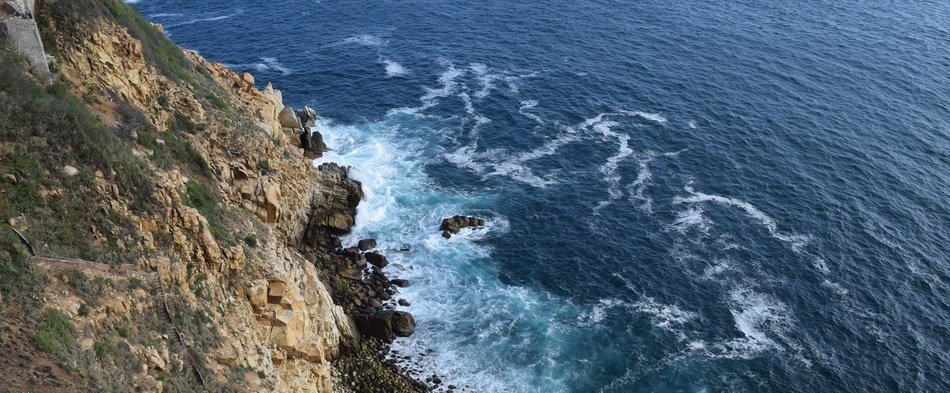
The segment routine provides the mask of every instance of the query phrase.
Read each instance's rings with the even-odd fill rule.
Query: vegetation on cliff
[[[36,22],[52,62],[53,83],[32,76],[23,58],[0,37],[0,148],[0,217],[0,362],[2,390],[75,391],[350,391],[421,391],[425,386],[405,376],[398,367],[382,362],[385,345],[361,340],[349,313],[380,310],[380,302],[367,293],[391,296],[393,283],[376,269],[373,283],[351,279],[366,267],[365,261],[340,254],[339,236],[349,231],[361,196],[360,184],[347,178],[346,169],[330,163],[315,169],[294,133],[277,115],[287,111],[277,90],[255,88],[253,76],[234,72],[175,46],[161,31],[119,0],[50,0],[37,2]]]

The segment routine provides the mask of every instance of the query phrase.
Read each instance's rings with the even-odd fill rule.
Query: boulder
[[[68,165],[67,165],[62,168],[62,172],[64,176],[71,177],[76,175],[79,173],[78,169],[72,166]]]
[[[404,279],[394,279],[390,281],[391,284],[401,288],[405,288],[409,286],[410,284],[408,280]]]
[[[376,252],[369,252],[364,254],[364,256],[369,263],[376,267],[381,269],[386,267],[388,265],[388,261],[385,256]]]
[[[361,269],[367,267],[367,262],[365,258],[358,248],[351,247],[343,250],[343,254],[351,263],[353,265]]]
[[[296,115],[292,107],[286,106],[280,111],[278,118],[282,127],[289,128],[297,129],[301,128],[299,120]]]
[[[366,251],[377,248],[377,243],[375,239],[364,239],[359,241],[357,247],[362,251]]]
[[[354,315],[353,320],[356,324],[356,328],[364,336],[377,338],[386,342],[392,342],[397,336],[393,333],[392,314],[384,311],[374,313],[367,313]]]
[[[242,88],[246,90],[254,86],[255,80],[252,74],[245,72],[241,75]]]
[[[392,329],[396,336],[401,337],[409,337],[414,333],[415,325],[414,317],[410,313],[402,311],[394,311],[392,314]]]
[[[314,110],[308,106],[304,106],[302,109],[296,112],[296,115],[299,119],[301,124],[305,127],[309,128],[315,126],[317,120],[317,116]]]
[[[410,306],[410,302],[408,300],[404,299],[399,299],[397,302],[398,305],[406,307]]]

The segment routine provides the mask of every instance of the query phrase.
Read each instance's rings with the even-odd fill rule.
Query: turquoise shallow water
[[[366,193],[351,240],[371,236],[392,251],[393,270],[414,283],[402,293],[420,325],[414,337],[396,342],[398,349],[432,353],[420,359],[424,366],[446,375],[445,381],[477,391],[676,392],[950,391],[950,273],[950,5],[945,2],[627,2],[361,2],[293,1],[250,2],[141,0],[134,5],[152,21],[162,23],[175,42],[280,87],[288,104],[314,106],[325,120],[319,127],[333,151],[323,159],[354,165]],[[487,228],[444,241],[436,231],[442,216],[471,213],[489,219]]]

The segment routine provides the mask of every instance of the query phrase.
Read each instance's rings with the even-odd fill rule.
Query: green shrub
[[[212,92],[206,94],[206,98],[214,104],[218,108],[226,112],[230,112],[230,108],[228,104],[221,98]]]
[[[190,118],[179,112],[176,112],[173,117],[172,121],[170,125],[171,130],[177,132],[183,132],[187,133],[192,134],[196,133],[201,127],[197,124],[193,122]]]
[[[257,169],[261,174],[266,175],[270,175],[275,173],[274,169],[270,165],[268,160],[265,159],[263,160],[258,161],[257,165]]]
[[[128,287],[131,291],[132,290],[140,288],[144,288],[144,286],[142,280],[137,277],[130,277],[128,281]]]
[[[116,326],[116,330],[119,335],[120,336],[124,338],[128,338],[130,334],[130,330],[128,326],[126,325],[122,325],[117,327]]]
[[[43,312],[35,339],[39,349],[49,353],[59,354],[72,348],[74,344],[74,338],[75,330],[71,321],[61,312],[52,308],[46,308]]]
[[[104,295],[107,289],[112,286],[111,280],[101,277],[90,277],[84,273],[76,269],[64,269],[55,274],[68,285],[75,290],[88,306],[94,307],[98,305],[98,298]]]
[[[16,293],[18,288],[34,288],[40,285],[38,282],[39,278],[30,268],[28,257],[15,234],[7,227],[0,226],[0,292],[6,297]]]
[[[222,239],[224,234],[223,227],[224,214],[214,194],[206,186],[190,178],[186,184],[186,192],[181,194],[181,198],[185,204],[198,210],[207,220],[210,228],[209,229],[216,238]]]
[[[257,247],[258,243],[258,241],[255,234],[248,234],[243,240],[247,246],[253,248]]]

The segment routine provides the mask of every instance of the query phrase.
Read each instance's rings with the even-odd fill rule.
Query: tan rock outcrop
[[[88,89],[107,91],[112,91],[122,99],[142,110],[148,119],[160,129],[165,129],[170,119],[174,114],[171,108],[177,108],[180,113],[191,118],[196,123],[205,122],[205,111],[188,86],[173,82],[146,63],[141,43],[129,35],[125,29],[112,23],[102,21],[95,30],[80,30],[77,37],[71,38],[72,45],[59,60],[59,73],[66,79],[80,82],[84,92]],[[162,102],[168,102],[168,107],[163,106]]]
[[[305,246],[311,248],[328,244],[333,236],[347,232],[352,225],[361,194],[360,184],[347,178],[346,169],[331,163],[316,169],[291,140],[282,137],[280,113],[284,108],[280,92],[270,86],[258,91],[253,75],[234,72],[191,51],[186,54],[197,67],[205,67],[228,96],[224,98],[252,124],[257,123],[261,129],[242,129],[214,107],[204,107],[187,84],[167,78],[145,60],[140,43],[117,25],[101,19],[96,29],[81,30],[68,55],[59,60],[62,78],[114,93],[141,111],[159,129],[164,129],[175,113],[184,113],[195,121],[217,125],[187,139],[212,169],[199,180],[217,196],[222,209],[233,217],[222,238],[199,209],[188,206],[182,196],[188,192],[186,175],[177,169],[163,170],[157,168],[149,214],[132,212],[128,198],[102,173],[95,174],[91,189],[109,198],[104,210],[116,213],[139,229],[142,241],[122,243],[122,247],[148,256],[139,258],[140,270],[151,273],[144,279],[170,289],[177,300],[208,317],[209,325],[196,328],[212,330],[221,337],[221,344],[198,356],[210,374],[204,377],[214,383],[234,383],[232,370],[253,370],[240,378],[249,391],[333,392],[330,361],[347,345],[355,345],[360,339],[353,322],[333,300],[317,268],[296,249]],[[129,318],[136,310],[159,309],[155,298],[136,290],[115,291],[102,299],[100,307],[87,317],[91,326],[104,330],[107,318]],[[160,392],[162,383],[148,376],[157,371],[181,372],[188,353],[157,346],[140,349],[146,371],[135,377],[142,385]],[[51,291],[46,297],[51,303],[75,316],[81,302],[75,296],[59,301]],[[253,232],[257,246],[244,245],[240,237]],[[98,238],[108,239],[112,234],[99,233]]]

